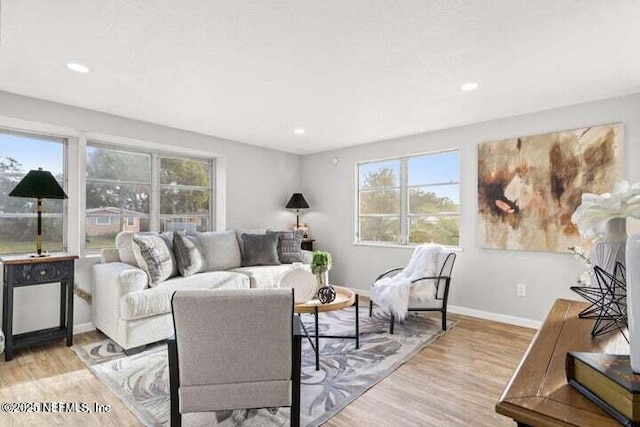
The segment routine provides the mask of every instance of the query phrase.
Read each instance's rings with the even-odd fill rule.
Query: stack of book
[[[566,359],[566,371],[569,384],[625,426],[640,427],[640,374],[635,374],[631,369],[628,355],[615,355],[596,353],[569,352]]]

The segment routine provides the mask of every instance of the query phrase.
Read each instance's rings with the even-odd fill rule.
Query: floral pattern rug
[[[314,353],[307,340],[303,338],[301,401],[301,424],[305,426],[319,426],[443,334],[439,314],[410,314],[404,323],[396,322],[394,335],[389,334],[389,320],[387,315],[375,309],[373,318],[368,316],[368,307],[360,306],[360,349],[355,349],[355,339],[320,339],[320,370],[316,372]],[[98,377],[122,400],[143,423],[149,426],[169,426],[170,407],[169,398],[169,376],[166,343],[148,346],[147,350],[136,355],[127,357],[121,348],[108,339],[90,344],[72,347],[78,355]],[[289,408],[225,411],[215,412],[217,426],[273,426],[288,425]],[[355,335],[355,307],[319,314],[319,328],[321,334]],[[302,319],[309,333],[313,333],[313,315],[302,315]],[[449,322],[448,328],[453,327],[455,322]]]

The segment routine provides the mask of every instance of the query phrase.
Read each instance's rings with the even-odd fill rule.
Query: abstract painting
[[[478,218],[477,237],[478,245],[483,248],[554,252],[567,252],[569,246],[584,245],[577,229],[571,221],[571,216],[580,203],[582,192],[602,193],[611,191],[616,180],[621,178],[621,155],[623,140],[623,124],[612,124],[483,143],[478,146]]]

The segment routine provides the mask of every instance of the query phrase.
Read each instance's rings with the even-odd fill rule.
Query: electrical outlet
[[[526,296],[526,285],[522,283],[517,283],[516,286],[516,292],[517,296],[521,296],[522,297]]]

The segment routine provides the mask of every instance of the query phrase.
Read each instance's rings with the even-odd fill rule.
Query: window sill
[[[411,249],[415,249],[418,245],[412,244],[408,245],[392,244],[381,243],[367,242],[353,242],[353,246],[375,247],[380,248],[394,248]],[[464,248],[457,246],[444,246],[445,249],[452,252],[464,252]]]
[[[98,253],[92,252],[90,253],[86,253],[83,258],[86,259],[100,258],[101,257],[101,253]]]

